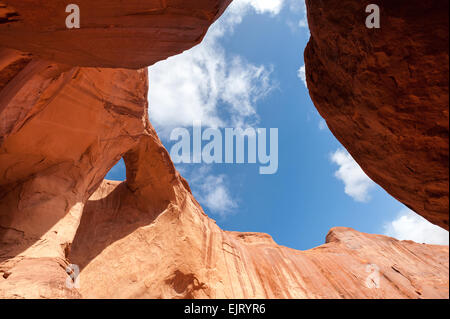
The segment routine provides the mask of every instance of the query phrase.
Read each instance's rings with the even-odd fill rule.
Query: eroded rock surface
[[[324,245],[308,251],[298,251],[277,245],[268,234],[224,232],[206,215],[191,193],[187,182],[180,176],[147,117],[148,74],[145,69],[134,70],[97,68],[107,66],[136,68],[150,58],[161,59],[193,45],[197,42],[184,34],[192,21],[192,32],[200,37],[229,1],[145,1],[148,11],[140,12],[142,1],[127,1],[130,6],[120,12],[115,23],[124,24],[104,33],[110,40],[98,43],[101,50],[111,45],[111,55],[102,55],[86,42],[81,50],[70,51],[68,46],[52,45],[52,37],[58,38],[60,31],[48,29],[48,39],[38,24],[45,18],[52,19],[53,6],[43,3],[40,10],[34,1],[0,1],[0,43],[11,43],[10,48],[0,48],[0,298],[326,298],[448,298],[448,247],[417,244],[377,235],[363,234],[345,227],[331,230]],[[133,37],[135,22],[139,20],[145,33],[149,14],[160,23],[169,15],[184,16],[188,10],[192,16],[182,27],[171,20],[166,20],[168,29],[180,28],[182,42],[172,41],[162,51],[157,40],[154,49],[141,54],[135,46],[127,47],[127,36]],[[120,158],[124,158],[127,170],[127,180],[123,182],[104,181],[104,177]],[[65,267],[70,263],[78,264],[81,269],[79,290],[67,288]],[[90,6],[105,6],[107,16],[117,14],[116,1],[97,1]],[[35,27],[35,38],[28,38],[31,28]],[[377,282],[379,277],[379,288],[369,288]],[[82,9],[89,1],[79,1]],[[151,11],[152,6],[167,9]],[[162,30],[157,39],[165,39]],[[91,63],[97,67],[80,67]],[[91,41],[98,38],[80,37]]]
[[[125,1],[115,0],[76,0],[80,13],[80,29],[66,29],[66,6],[71,2],[61,1],[0,0],[0,45],[30,53],[45,59],[75,66],[104,67],[118,67],[138,69],[151,65],[159,61],[180,53],[200,43],[209,27],[222,13],[232,0],[197,0],[193,1],[171,0],[129,0]]]
[[[243,233],[222,231],[212,220],[205,215],[176,172],[169,166],[164,169],[175,183],[170,186],[170,201],[160,200],[161,192],[146,183],[129,188],[126,182],[105,181],[87,203],[69,258],[73,262],[81,266],[80,291],[83,297],[92,298],[337,298],[448,298],[448,247],[426,245],[405,241],[399,241],[385,236],[364,234],[348,228],[336,228],[331,230],[324,245],[307,251],[299,251],[277,245],[269,235],[257,233]],[[167,154],[162,150],[158,155],[144,156],[146,162],[150,162],[153,167],[165,167]],[[144,204],[153,200],[152,193],[159,203]]]
[[[419,0],[407,1],[380,0],[376,2],[381,10],[381,29],[366,29],[365,20],[369,14],[364,11],[367,3],[353,0],[306,0],[311,37],[305,55],[307,81],[311,98],[333,133],[351,154],[370,178],[380,185],[393,196],[433,223],[449,230],[449,93],[448,14],[449,2],[440,0],[424,1]]]
[[[147,69],[140,70],[104,69],[71,67],[34,58],[16,52],[16,58],[11,57],[15,53],[8,50],[7,54],[0,51],[0,78],[4,86],[0,94],[0,272],[11,274],[5,282],[1,283],[0,294],[15,295],[26,297],[46,297],[46,287],[36,287],[42,278],[47,279],[41,286],[52,285],[56,278],[63,278],[65,274],[64,265],[86,201],[96,189],[112,166],[139,140],[144,131],[143,122],[145,118],[147,101]],[[27,272],[33,276],[16,279],[17,269],[31,269],[29,263],[35,264],[35,269]],[[15,282],[29,278],[29,283],[16,286]],[[46,272],[52,261],[60,266]],[[61,276],[51,276],[55,269],[59,269]],[[25,262],[28,266],[22,267]]]

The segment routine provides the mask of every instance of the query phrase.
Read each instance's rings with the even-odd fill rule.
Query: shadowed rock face
[[[0,272],[11,273],[5,283],[0,283],[0,296],[43,297],[65,295],[51,293],[47,286],[64,288],[64,283],[54,284],[55,279],[65,278],[64,265],[86,201],[101,183],[105,175],[122,156],[139,141],[141,135],[145,134],[144,122],[147,102],[147,70],[100,69],[72,67],[25,56],[19,53],[16,59],[10,57],[14,52],[3,53],[0,57],[7,56],[10,64],[0,59],[0,65],[6,65],[0,74],[7,69],[7,75],[0,78],[12,77],[0,92]],[[31,276],[15,278],[23,271]],[[35,265],[35,271],[28,270],[31,264]],[[56,276],[58,268],[62,275]]]
[[[201,41],[210,25],[221,15],[231,0],[197,0],[193,1],[171,0],[129,0],[125,1],[113,0],[79,0],[75,2],[80,8],[80,29],[66,29],[66,6],[71,2],[56,0],[0,0],[0,45],[30,53],[45,59],[76,66],[105,67],[119,67],[136,69],[148,66],[189,49]]]
[[[207,216],[192,195],[188,183],[180,176],[148,119],[147,100],[148,81],[146,69],[135,70],[80,67],[72,64],[88,60],[82,51],[74,55],[70,65],[61,63],[66,53],[64,47],[57,47],[54,60],[48,61],[34,55],[0,47],[0,298],[308,298],[448,298],[448,247],[417,244],[377,235],[363,234],[348,228],[336,228],[331,230],[324,245],[302,252],[277,245],[267,234],[224,232]],[[31,1],[0,1],[5,4],[0,5],[0,35],[11,41],[27,33],[10,27],[11,33],[1,33],[2,24],[18,23],[26,10],[36,10],[36,19],[40,20],[44,13],[32,6]],[[123,157],[127,171],[127,180],[123,182],[104,181],[104,176]],[[79,289],[68,289],[65,268],[70,263],[78,264],[81,270]],[[171,4],[169,12],[175,7],[204,5],[203,15],[208,13],[214,1],[165,1],[165,5]],[[128,63],[128,55],[139,54],[135,47],[130,47],[116,67]],[[33,53],[47,54],[36,41]],[[155,51],[147,51],[142,57],[146,59],[160,49],[156,46]],[[103,59],[96,60],[92,60],[100,67],[105,66]],[[129,67],[136,67],[135,62],[131,58]],[[380,288],[369,288],[378,282]],[[184,41],[178,48],[186,48]]]
[[[365,20],[368,15],[365,11],[366,2],[350,0],[306,0],[311,37],[305,53],[307,82],[312,100],[335,136],[347,149],[369,177],[400,201],[430,221],[448,230],[449,212],[449,102],[448,1],[401,1],[381,0],[376,2],[381,10],[381,29],[369,29],[365,28]]]

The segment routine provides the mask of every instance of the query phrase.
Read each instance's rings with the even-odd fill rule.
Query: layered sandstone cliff
[[[370,177],[393,196],[430,221],[449,230],[449,58],[449,20],[448,16],[449,2],[440,0],[424,1],[420,0],[402,1],[381,0],[376,2],[380,9],[381,29],[367,29],[365,21],[368,14],[365,10],[368,3],[352,0],[330,0],[324,1],[306,0],[311,37],[305,55],[308,88],[315,105],[333,133]]]
[[[156,7],[161,3],[167,9],[154,11],[151,5],[133,16],[125,15],[124,26],[136,17],[139,30],[142,22],[158,25],[160,42],[145,52],[128,45],[125,38],[134,33],[116,33],[121,51],[108,56],[84,43],[85,50],[77,53],[65,44],[51,43],[55,30],[36,30],[36,43],[27,35],[34,23],[29,12],[38,20],[48,14],[24,5],[28,1],[0,1],[0,44],[11,42],[10,48],[0,48],[0,298],[238,298],[448,298],[448,247],[417,244],[377,235],[363,234],[345,227],[331,230],[324,245],[308,251],[298,251],[277,245],[267,234],[224,232],[203,211],[192,195],[187,182],[179,175],[147,117],[147,99],[148,79],[146,70],[96,68],[107,66],[126,66],[132,68],[160,59],[195,45],[209,25],[230,1],[199,0],[194,10],[183,11],[189,1],[148,1]],[[104,181],[105,175],[121,157],[125,160],[127,175],[126,182]],[[80,289],[67,287],[66,267],[71,262],[81,268]],[[179,31],[182,37],[168,41],[171,49],[161,49],[166,28]],[[119,1],[108,1],[115,18]],[[91,36],[99,41],[99,48],[109,45],[92,32]],[[185,37],[183,32],[195,32],[199,39]],[[186,18],[172,20],[175,11]],[[3,27],[8,24],[21,22],[18,26]],[[379,278],[379,289],[373,286]],[[38,46],[46,43],[48,50]]]
[[[175,200],[167,201],[155,210],[155,204],[146,205],[152,194],[161,194],[150,187],[134,185],[130,188],[126,183],[105,181],[87,203],[69,258],[82,267],[80,278],[80,293],[87,298],[328,298],[448,298],[448,247],[424,245],[406,241],[401,242],[386,236],[363,234],[348,228],[335,228],[329,232],[326,244],[307,251],[299,251],[277,245],[268,234],[224,232],[204,212],[180,180],[173,189]],[[147,156],[140,157],[146,162],[158,156],[149,151]],[[160,168],[166,155],[162,153],[161,164],[154,164]],[[176,173],[172,171],[173,180],[178,180]],[[167,173],[173,169],[167,166]]]

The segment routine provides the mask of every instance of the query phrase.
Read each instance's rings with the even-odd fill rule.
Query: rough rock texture
[[[364,234],[343,227],[330,230],[325,245],[303,252],[279,246],[266,234],[224,232],[206,215],[192,195],[187,182],[179,175],[147,117],[147,98],[148,80],[146,70],[91,68],[82,65],[136,67],[176,53],[195,44],[209,25],[229,1],[146,1],[150,7],[163,6],[164,10],[141,11],[140,1],[127,1],[127,6],[119,12],[116,1],[109,1],[105,15],[117,17],[119,26],[101,33],[112,37],[104,43],[91,32],[79,37],[81,50],[58,44],[57,37],[72,37],[64,30],[56,31],[45,24],[47,19],[62,18],[52,9],[62,7],[62,1],[54,1],[51,5],[33,1],[0,1],[0,44],[6,43],[15,49],[0,48],[0,298],[105,298],[151,297],[158,298],[218,298],[222,297],[275,298],[449,298],[448,247],[402,242],[383,236]],[[171,41],[173,33],[160,29],[152,50],[141,51],[126,38],[136,36],[136,29],[147,31],[147,23],[160,22],[174,14],[183,16],[183,27],[171,20],[166,20],[168,30],[177,29],[183,41]],[[104,181],[104,176],[122,156],[127,166],[127,182]],[[65,267],[70,263],[78,264],[81,270],[79,290],[67,288]],[[89,5],[99,10],[106,1],[78,1],[82,9]],[[379,269],[380,288],[369,288],[376,280],[373,269]],[[187,29],[199,35],[198,39],[186,36]],[[100,51],[88,44],[98,40]],[[169,39],[166,48],[158,40]],[[110,45],[111,55],[102,51]]]
[[[449,98],[448,90],[449,80],[449,56],[448,52],[449,34],[448,1],[436,0],[424,1],[420,0],[404,1],[381,0],[376,2],[381,10],[381,29],[367,29],[365,25],[366,16],[365,7],[368,3],[352,0],[306,0],[311,37],[305,55],[307,81],[311,97],[320,113],[325,118],[330,129],[337,138],[347,149],[367,174],[393,196],[430,221],[448,230],[449,226]]]
[[[222,231],[202,210],[167,160],[167,153],[157,144],[152,147],[143,141],[148,152],[139,157],[145,162],[152,160],[151,167],[163,168],[163,176],[171,176],[170,201],[160,198],[161,190],[154,189],[153,183],[133,183],[131,190],[127,183],[105,181],[87,203],[69,258],[81,267],[80,283],[82,296],[89,298],[336,298],[448,298],[448,247],[424,245],[406,241],[401,242],[386,236],[363,234],[348,228],[334,228],[328,235],[326,244],[308,251],[298,251],[277,245],[269,235],[257,233],[242,233]],[[370,288],[370,264],[376,264],[380,272],[379,288]],[[152,194],[158,198],[153,202]]]
[[[216,20],[232,0],[197,0],[193,1],[173,0],[94,0],[78,0],[74,2],[80,7],[80,29],[66,29],[66,6],[72,2],[57,0],[0,0],[0,45],[26,52],[32,53],[44,59],[77,66],[102,67],[118,67],[138,69],[147,66],[188,49],[201,41],[210,25]]]
[[[139,139],[144,132],[144,126],[147,98],[147,70],[102,69],[70,67],[18,54],[17,58],[11,58],[12,52],[0,52],[0,77],[6,84],[0,93],[0,271],[11,275],[0,290],[2,292],[11,291],[11,296],[15,294],[15,282],[25,280],[29,277],[20,277],[21,272],[29,273],[29,263],[35,264],[40,273],[34,273],[29,284],[20,286],[20,295],[26,297],[41,297],[35,278],[45,278],[48,270],[49,285],[53,284],[54,277],[51,262],[63,265],[79,223],[84,204],[111,168]],[[60,272],[64,278],[64,267],[59,267]],[[30,291],[23,292],[24,286]]]

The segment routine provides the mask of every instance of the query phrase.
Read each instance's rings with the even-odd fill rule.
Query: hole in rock
[[[125,181],[126,179],[126,169],[124,161],[122,157],[117,163],[107,174],[105,178],[105,179],[115,181]]]

